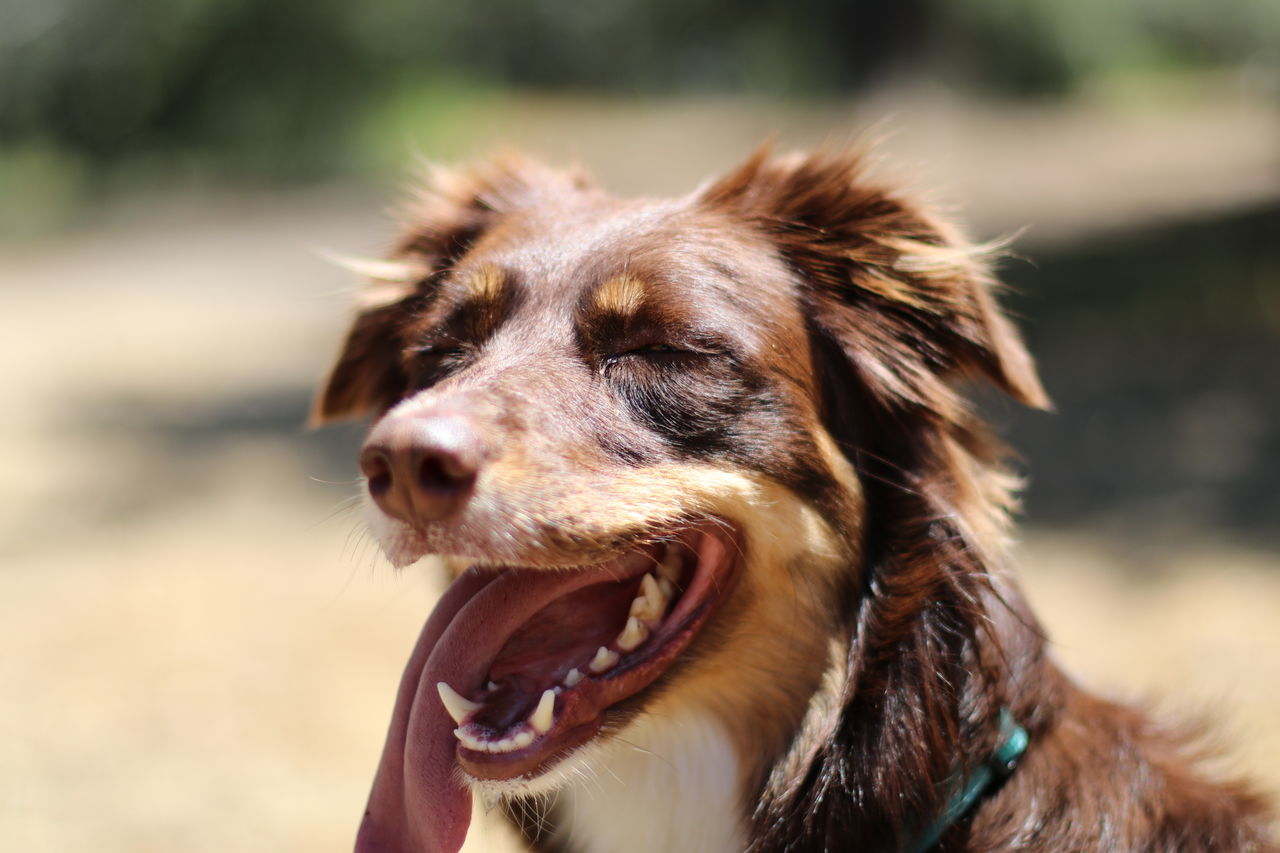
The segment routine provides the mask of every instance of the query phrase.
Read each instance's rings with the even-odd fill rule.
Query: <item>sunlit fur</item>
[[[660,703],[614,738],[592,760],[593,772],[568,782],[549,803],[549,810],[558,828],[554,840],[579,853],[621,853],[687,850],[702,853],[735,853],[745,847],[747,827],[742,819],[743,778],[739,751],[716,719],[667,708]]]
[[[946,853],[1087,850],[1267,850],[1268,810],[1244,785],[1206,780],[1188,736],[1081,691],[1057,669],[1008,565],[1009,520],[1018,483],[966,394],[972,382],[987,382],[1028,406],[1048,406],[1030,357],[995,301],[990,246],[972,245],[940,216],[867,178],[862,157],[845,153],[777,157],[764,150],[725,176],[676,201],[615,203],[583,177],[509,156],[472,170],[436,172],[408,209],[409,227],[384,275],[406,262],[429,270],[399,302],[378,301],[359,314],[315,409],[316,421],[366,412],[411,419],[447,399],[466,402],[467,417],[494,450],[466,504],[449,518],[400,523],[369,504],[370,527],[393,563],[403,566],[427,554],[443,555],[452,573],[474,563],[550,570],[599,563],[700,519],[724,520],[743,544],[734,586],[683,657],[586,745],[536,778],[475,784],[482,797],[499,801],[536,849],[595,851],[812,851],[903,848],[944,808],[958,771],[985,761],[995,746],[1001,709],[1010,710],[1031,735],[1021,767],[942,836]],[[606,316],[638,316],[663,300],[678,319],[731,325],[762,367],[757,377],[773,399],[748,395],[738,418],[766,412],[786,428],[751,432],[752,453],[680,436],[674,425],[599,400],[607,382],[568,355],[593,333],[524,327],[523,339],[473,342],[481,355],[440,384],[413,385],[413,347],[435,295],[454,286],[491,302],[508,285],[485,266],[499,258],[520,286],[569,289]],[[622,448],[595,441],[600,418],[638,442]],[[631,254],[659,268],[635,274]],[[497,329],[506,320],[495,307],[485,322]],[[530,301],[565,298],[547,289]],[[594,284],[574,278],[605,269]]]
[[[483,302],[490,303],[497,301],[504,285],[503,277],[500,271],[493,267],[483,266],[472,275],[464,279],[465,285],[472,298]]]
[[[636,313],[644,301],[645,289],[643,282],[633,276],[624,275],[612,278],[603,283],[593,294],[594,305],[601,311],[628,317]]]

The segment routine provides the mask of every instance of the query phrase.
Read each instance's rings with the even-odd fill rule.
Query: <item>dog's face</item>
[[[361,454],[373,531],[393,563],[441,554],[457,579],[431,617],[410,663],[367,820],[367,837],[450,837],[465,829],[465,801],[456,777],[514,793],[535,789],[640,714],[710,713],[725,726],[749,770],[778,757],[817,687],[857,583],[865,500],[855,456],[859,399],[887,408],[929,405],[937,418],[956,417],[936,391],[956,375],[983,373],[1026,399],[1039,394],[1022,351],[991,305],[975,262],[941,228],[887,196],[861,188],[849,160],[755,161],[687,199],[620,203],[575,179],[522,162],[504,163],[437,186],[383,277],[383,297],[360,315],[318,405],[320,419],[368,411],[378,415]],[[404,801],[421,801],[427,817],[378,815]]]

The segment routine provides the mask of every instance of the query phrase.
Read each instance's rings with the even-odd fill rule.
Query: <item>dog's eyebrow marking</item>
[[[487,265],[480,268],[463,281],[467,300],[483,304],[493,304],[499,302],[507,285],[507,279],[500,268],[491,265]]]
[[[631,317],[639,312],[645,301],[646,289],[644,282],[635,276],[628,274],[622,274],[608,279],[596,289],[592,297],[592,305],[596,311],[626,318]]]
[[[489,338],[517,309],[523,298],[523,292],[508,270],[496,265],[485,265],[458,275],[448,290],[442,313],[435,325],[439,329],[449,329],[452,335],[478,344]]]

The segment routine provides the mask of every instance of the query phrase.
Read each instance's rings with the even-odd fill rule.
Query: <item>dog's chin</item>
[[[445,625],[420,671],[405,675],[437,690],[420,693],[411,714],[426,728],[450,727],[456,740],[453,772],[488,798],[534,793],[558,785],[585,758],[636,715],[672,673],[673,667],[732,588],[740,561],[740,540],[735,526],[720,519],[697,518],[656,529],[630,549],[591,565],[553,568],[501,565],[482,560],[461,573],[428,622]],[[410,546],[388,555],[396,562],[422,555]],[[403,536],[392,544],[415,546]]]
[[[480,799],[487,809],[501,803],[547,796],[584,779],[596,779],[609,762],[618,741],[604,729],[593,738],[576,748],[565,752],[557,761],[538,772],[508,779],[477,778],[460,769],[459,776]]]

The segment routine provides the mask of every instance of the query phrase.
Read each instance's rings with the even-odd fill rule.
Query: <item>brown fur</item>
[[[466,409],[484,438],[486,464],[478,489],[488,513],[417,525],[422,548],[532,566],[572,565],[625,547],[693,513],[724,516],[744,529],[741,580],[688,656],[610,721],[614,731],[638,714],[697,708],[724,721],[742,761],[743,816],[750,851],[900,850],[946,803],[949,780],[992,753],[1000,708],[1009,708],[1030,733],[1030,747],[1014,774],[946,832],[938,849],[948,851],[1270,850],[1264,804],[1239,784],[1206,781],[1187,739],[1136,712],[1086,695],[1059,672],[1003,558],[1015,482],[1000,464],[1000,450],[963,395],[964,380],[988,381],[1029,406],[1048,404],[1017,333],[996,307],[984,254],[927,211],[868,181],[855,155],[773,158],[765,152],[685,200],[615,202],[583,180],[512,157],[460,175],[441,175],[419,200],[396,256],[426,271],[398,294],[359,315],[317,406],[317,420],[370,411],[404,417],[443,402]],[[550,844],[530,825],[531,841]]]

